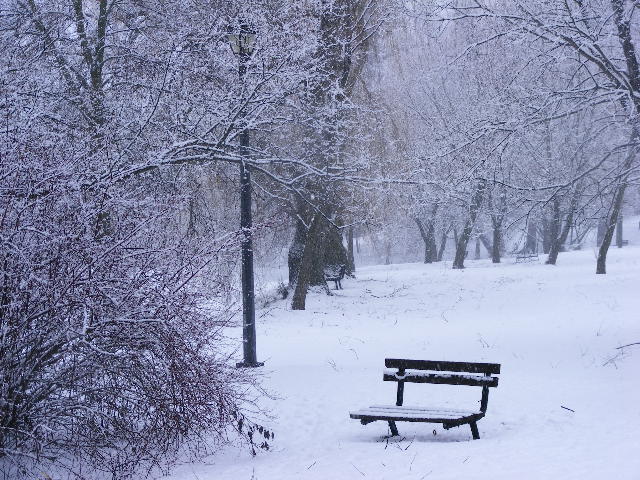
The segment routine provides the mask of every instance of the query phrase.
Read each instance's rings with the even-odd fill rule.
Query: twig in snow
[[[263,318],[270,314],[272,311],[277,309],[279,307],[275,306],[271,308],[267,310],[266,310],[261,314],[260,314],[259,318]]]
[[[411,471],[413,462],[414,462],[417,455],[417,452],[416,452],[413,457],[411,461],[409,471]]]
[[[408,288],[407,286],[403,284],[402,287],[399,287],[393,290],[390,294],[384,295],[375,295],[371,294],[372,297],[377,298],[393,298],[397,295],[396,294]]]
[[[307,467],[307,471],[308,470],[314,466],[317,462],[315,460],[312,464]]]
[[[618,368],[616,362],[618,360],[622,358],[624,354],[624,350],[623,350],[619,353],[618,353],[603,363],[603,367],[604,366],[611,364],[617,369]]]
[[[354,464],[350,462],[351,464],[362,476],[366,476],[362,471],[357,468]]]
[[[426,477],[432,473],[432,471],[429,472],[420,478],[420,480],[422,480]]]
[[[561,409],[562,408],[564,409],[572,412],[575,413],[575,410],[572,409],[561,405]]]
[[[406,451],[411,446],[415,439],[415,436],[414,436],[411,441],[404,450]]]
[[[636,342],[625,345],[621,345],[623,346],[616,347],[616,349],[622,349],[626,347],[637,345],[640,345],[640,342]]]
[[[394,446],[400,450],[402,451],[403,449],[400,445],[400,443],[406,439],[406,437],[403,437],[399,439],[397,443],[394,443]]]

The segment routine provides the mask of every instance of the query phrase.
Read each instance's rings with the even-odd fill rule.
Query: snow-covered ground
[[[449,263],[380,266],[358,269],[356,279],[345,279],[342,290],[329,297],[319,293],[310,294],[306,312],[291,312],[283,301],[259,312],[258,357],[265,362],[263,384],[277,399],[263,402],[276,417],[265,422],[276,434],[272,450],[252,458],[246,450],[230,448],[204,463],[179,465],[171,474],[175,480],[390,479],[594,479],[640,480],[640,346],[617,347],[640,340],[640,246],[610,249],[607,275],[595,275],[594,249],[561,254],[556,268],[539,263],[514,264],[512,258],[497,267],[485,260],[468,262],[465,271],[451,271]],[[349,418],[348,411],[374,404],[394,404],[396,384],[382,381],[384,357],[502,363],[499,388],[491,389],[487,416],[478,423],[481,439],[473,442],[468,426],[445,431],[441,425],[398,423],[401,438],[387,441],[388,425],[380,421],[365,426]],[[405,389],[406,405],[477,407],[481,388],[410,384]]]

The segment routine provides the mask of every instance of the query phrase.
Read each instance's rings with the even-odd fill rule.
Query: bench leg
[[[392,436],[399,436],[399,434],[395,421],[388,421],[389,426],[391,431]]]
[[[473,439],[475,440],[480,439],[479,432],[477,427],[477,423],[474,421],[469,423],[471,424],[470,425]]]

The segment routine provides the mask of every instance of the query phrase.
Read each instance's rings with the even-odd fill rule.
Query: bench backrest
[[[346,265],[342,264],[340,265],[334,265],[328,266],[325,270],[325,277],[332,281],[336,277],[341,280],[344,278],[346,271]]]
[[[481,411],[486,412],[488,400],[488,387],[498,387],[499,378],[491,375],[500,373],[500,364],[439,361],[400,359],[385,359],[385,370],[383,376],[383,381],[393,381],[398,382],[397,405],[402,405],[404,389],[404,383],[424,383],[458,385],[482,386]]]

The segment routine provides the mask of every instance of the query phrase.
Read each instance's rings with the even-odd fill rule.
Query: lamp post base
[[[244,362],[238,362],[236,365],[237,368],[255,368],[259,367],[264,366],[264,362],[261,362],[249,363],[242,361]]]

